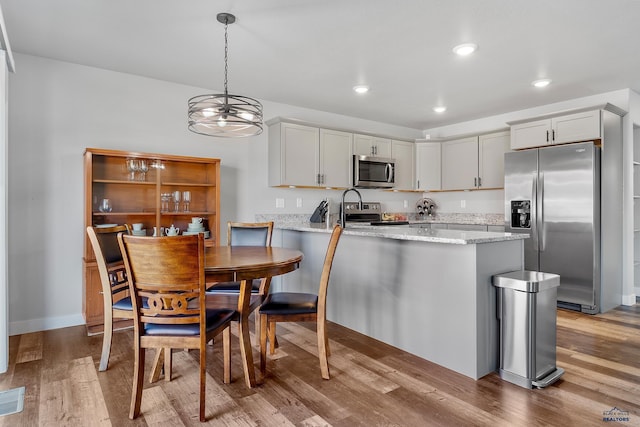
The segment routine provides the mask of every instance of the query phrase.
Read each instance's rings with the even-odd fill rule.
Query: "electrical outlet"
[[[284,198],[276,198],[276,208],[284,208],[285,206],[285,202]]]
[[[303,205],[303,201],[301,197],[298,197],[296,200],[296,207],[301,208]]]
[[[403,201],[403,206],[404,208],[408,208],[408,201],[406,200]]]
[[[466,200],[461,200],[461,203],[460,204],[461,208],[466,208]]]

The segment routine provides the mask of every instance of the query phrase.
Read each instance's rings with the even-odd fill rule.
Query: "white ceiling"
[[[217,0],[0,0],[13,51],[200,87],[217,92],[223,89],[224,26],[216,21],[217,12],[235,13],[238,22],[229,26],[229,93],[237,94],[418,129],[425,129],[624,88],[640,91],[640,1],[628,0]],[[463,42],[476,42],[480,49],[470,57],[457,57],[450,49]],[[529,83],[538,78],[551,78],[554,82],[544,90],[535,90]],[[367,95],[356,95],[351,88],[357,84],[368,84],[372,89]],[[435,114],[431,108],[441,103],[449,108],[444,114]]]

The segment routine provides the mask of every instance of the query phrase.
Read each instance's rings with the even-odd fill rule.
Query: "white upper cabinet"
[[[350,168],[352,134],[343,132],[321,129],[314,127],[283,122],[279,122],[269,126],[269,186],[278,186],[337,187],[347,189],[350,185]]]
[[[469,137],[460,139],[447,141],[442,143],[442,190],[460,190],[471,189],[477,187],[478,173],[478,137]]]
[[[386,158],[391,158],[391,139],[359,134],[353,134],[353,154],[358,155],[362,155]]]
[[[524,122],[514,123],[511,127],[511,149],[520,149],[555,144],[584,141],[592,139],[599,139],[601,136],[601,129],[600,110],[592,110],[543,119]]]
[[[395,182],[394,189],[399,190],[413,190],[414,176],[414,167],[415,163],[414,158],[414,153],[415,143],[404,141],[392,140],[391,145],[391,156],[389,156],[395,160]]]
[[[478,160],[479,178],[477,183],[477,187],[486,189],[493,188],[504,188],[504,153],[510,151],[510,135],[509,131],[495,133],[479,136],[478,141]]]
[[[441,189],[441,143],[437,142],[420,142],[415,144],[416,160],[416,189],[424,191],[432,191]]]
[[[498,189],[504,187],[504,153],[509,151],[510,141],[510,135],[508,131],[489,134],[447,141],[442,143],[442,190]]]
[[[599,139],[601,135],[601,131],[600,110],[590,111],[578,113],[552,118],[552,129],[553,143],[557,144],[562,143],[575,142],[593,139]]]
[[[326,187],[333,187],[346,188],[350,187],[352,172],[352,146],[353,134],[351,133],[333,130],[320,129],[319,159],[320,185]]]

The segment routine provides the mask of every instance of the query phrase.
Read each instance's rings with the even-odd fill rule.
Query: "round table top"
[[[248,280],[285,274],[296,269],[303,257],[302,252],[292,249],[275,247],[253,246],[217,246],[205,248],[205,273],[208,281],[214,279],[218,281],[233,281]]]

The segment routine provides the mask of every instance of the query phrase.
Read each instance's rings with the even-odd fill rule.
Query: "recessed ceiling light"
[[[549,79],[540,79],[532,82],[531,84],[537,88],[543,88],[547,86],[551,83],[551,80]]]
[[[433,111],[437,113],[441,113],[445,112],[447,108],[444,106],[438,106],[433,108]]]
[[[356,93],[361,94],[367,93],[369,91],[369,87],[365,85],[356,85],[358,86],[354,86],[353,89]]]
[[[466,56],[471,54],[477,50],[478,49],[478,45],[473,43],[464,43],[466,44],[461,44],[453,48],[453,52],[460,56]]]

